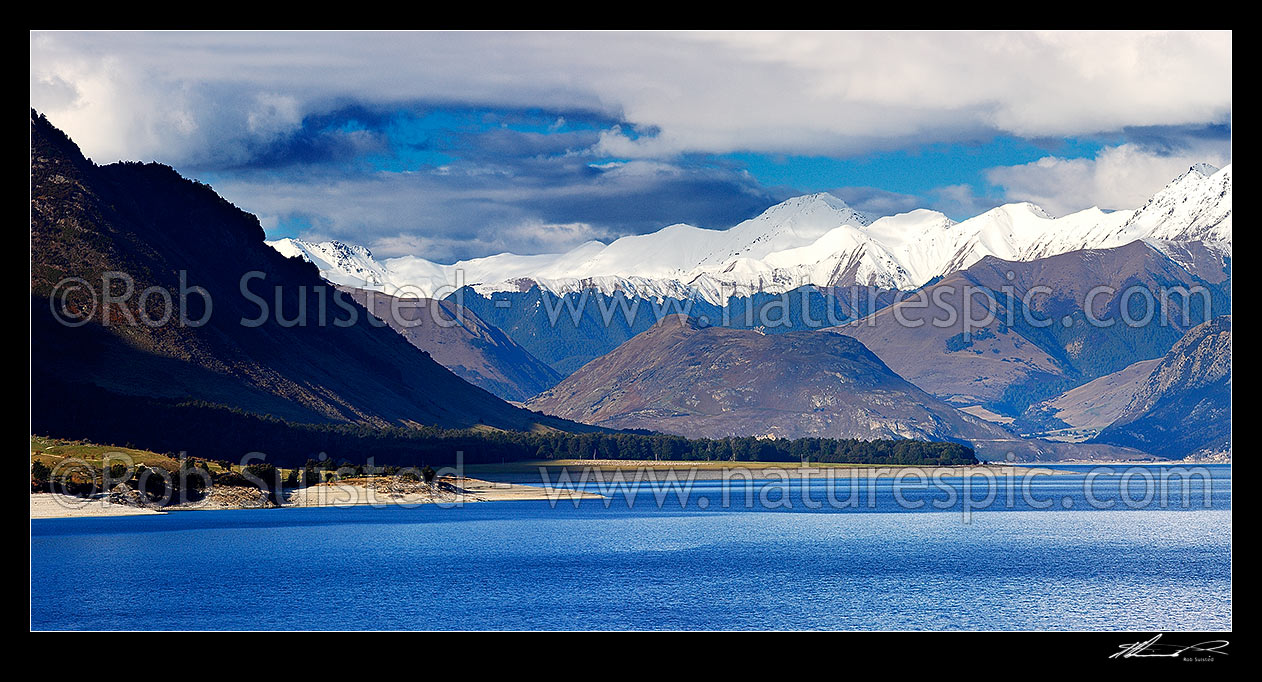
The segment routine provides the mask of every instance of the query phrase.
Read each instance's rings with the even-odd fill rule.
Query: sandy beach
[[[149,508],[124,505],[112,503],[108,500],[108,496],[100,496],[90,499],[52,493],[31,493],[30,498],[30,519],[83,517],[120,516],[160,514],[164,512]]]
[[[393,481],[386,479],[353,479],[340,482],[326,483],[294,490],[290,493],[284,506],[304,507],[310,506],[401,505],[439,504],[452,505],[475,502],[541,500],[600,499],[601,495],[577,491],[466,478],[443,478],[438,487],[431,488],[422,484]]]
[[[375,479],[358,479],[320,484],[288,491],[284,504],[270,508],[307,507],[345,507],[363,505],[380,505],[416,506],[426,504],[453,506],[468,503],[502,501],[600,499],[600,494],[466,478],[441,480],[439,486],[429,486],[421,483],[379,478]],[[106,495],[91,499],[48,493],[31,493],[31,519],[161,514],[182,511],[203,511],[265,508],[264,496],[255,489],[228,488],[221,491],[217,490],[204,500],[161,507],[141,507],[110,503]]]
[[[469,478],[442,478],[434,485],[380,476],[331,482],[286,491],[284,504],[276,505],[257,489],[238,487],[217,488],[203,500],[159,507],[111,503],[106,494],[89,499],[50,493],[32,493],[30,506],[32,519],[145,515],[184,511],[305,507],[347,507],[365,505],[416,506],[430,504],[449,506],[480,502],[546,500],[568,502],[579,499],[602,499],[602,495],[574,490]],[[920,466],[828,465],[758,462],[671,462],[612,460],[555,460],[539,463],[520,463],[512,466],[511,473],[538,473],[541,466],[547,470],[549,482],[568,478],[570,482],[611,480],[642,481],[690,480],[841,479],[882,477],[915,480],[960,477],[1024,477],[1066,474],[1063,470],[1031,466],[991,465],[930,467]]]

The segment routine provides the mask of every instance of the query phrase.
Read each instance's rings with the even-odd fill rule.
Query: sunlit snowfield
[[[930,503],[946,496],[942,490],[903,491],[904,502],[926,501],[913,510],[899,504],[888,478],[871,491],[862,483],[857,506],[836,507],[823,481],[767,489],[761,481],[751,506],[740,483],[722,504],[722,481],[696,481],[681,505],[678,491],[644,488],[631,496],[618,492],[611,501],[474,503],[460,508],[324,508],[173,513],[163,516],[32,521],[32,628],[43,629],[1098,629],[1155,630],[1230,629],[1231,623],[1231,467],[1214,465],[1209,509],[1196,482],[1186,509],[1175,494],[1167,508],[1132,509],[1119,495],[1119,474],[1096,479],[1091,494],[1112,509],[1094,509],[1082,492],[1087,466],[1072,475],[1034,478],[1030,492],[1036,501],[1054,501],[1048,510],[1032,510],[1019,492],[1010,509],[1003,489],[989,508],[964,516],[961,499],[945,511]],[[847,500],[849,482],[836,482],[833,500]],[[1144,497],[1136,482],[1131,504]],[[958,478],[950,485],[963,497]]]

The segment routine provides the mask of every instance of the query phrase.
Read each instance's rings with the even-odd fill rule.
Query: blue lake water
[[[1169,467],[1140,467],[1125,480],[1121,466],[1089,478],[1092,467],[1066,467],[1070,475],[1035,478],[1013,497],[1000,486],[988,508],[964,514],[966,496],[983,503],[985,494],[962,479],[948,479],[938,488],[884,478],[871,488],[863,481],[855,498],[849,481],[737,483],[724,504],[722,481],[697,481],[690,489],[648,484],[605,500],[472,503],[458,508],[320,508],[172,513],[156,516],[31,521],[31,626],[35,629],[774,629],[1191,630],[1231,628],[1231,468],[1207,466],[1213,480],[1192,477],[1187,499],[1145,500],[1143,477],[1158,479]]]

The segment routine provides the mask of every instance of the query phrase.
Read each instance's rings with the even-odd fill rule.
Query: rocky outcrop
[[[156,506],[141,492],[128,486],[124,483],[119,483],[109,492],[108,499],[110,503],[124,506],[142,508],[152,508]]]

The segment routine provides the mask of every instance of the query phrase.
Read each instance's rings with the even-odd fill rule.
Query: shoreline
[[[108,499],[108,495],[101,495],[91,498],[83,498],[55,493],[30,493],[30,520],[64,518],[93,518],[146,515],[159,515],[167,512],[145,507],[136,507],[112,503]]]
[[[913,471],[915,478],[1005,477],[1074,475],[1063,466],[1101,465],[1106,466],[1147,466],[1196,465],[1204,463],[1179,461],[1114,463],[1084,462],[1013,463],[952,466],[922,465],[884,465],[837,463],[599,460],[548,460],[466,466],[483,477],[539,475],[541,467],[549,475],[537,485],[469,477],[443,477],[434,485],[365,478],[323,483],[287,491],[283,504],[270,503],[257,489],[227,488],[223,493],[192,502],[174,504],[163,507],[110,503],[108,494],[100,493],[89,499],[54,493],[30,493],[30,519],[89,518],[164,514],[189,511],[215,511],[239,509],[279,509],[313,507],[398,506],[413,507],[424,505],[455,506],[475,502],[604,499],[601,494],[547,485],[569,476],[569,482],[601,481],[638,472],[644,482],[662,481],[656,474],[667,473],[666,482],[684,472],[689,480],[760,480],[770,473],[779,479],[857,479],[906,477]]]
[[[569,501],[575,499],[604,499],[603,495],[581,491],[468,478],[453,478],[439,479],[448,487],[432,491],[399,490],[389,484],[377,485],[380,481],[369,481],[365,479],[354,479],[342,482],[324,483],[294,490],[287,497],[287,502],[278,508],[378,506],[418,506],[424,504],[449,505],[484,502],[550,500]]]
[[[145,507],[111,503],[106,494],[83,498],[54,493],[30,493],[30,519],[87,518],[146,515],[160,515],[183,512],[249,509],[283,509],[313,507],[389,506],[411,507],[429,504],[454,506],[468,503],[509,501],[603,499],[602,495],[581,491],[466,478],[441,480],[452,489],[431,491],[417,490],[402,492],[395,490],[378,490],[378,486],[360,479],[342,482],[324,483],[288,491],[285,504],[225,504],[206,499],[195,502],[174,504],[164,507]]]

